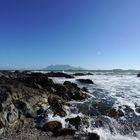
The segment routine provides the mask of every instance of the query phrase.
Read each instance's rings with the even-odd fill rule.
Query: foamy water
[[[85,131],[92,132],[96,132],[100,135],[101,139],[102,140],[140,140],[140,115],[139,113],[135,111],[135,107],[140,105],[140,78],[139,78],[133,73],[125,73],[121,74],[109,73],[105,72],[107,73],[92,73],[95,75],[85,76],[78,76],[73,79],[57,78],[52,78],[55,82],[60,83],[62,83],[67,80],[73,82],[77,83],[80,87],[87,87],[92,95],[94,95],[88,101],[81,103],[76,103],[78,102],[73,103],[73,107],[71,111],[67,114],[73,113],[78,114],[79,112],[84,114],[84,110],[82,113],[81,107],[82,109],[85,107],[89,108],[93,104],[93,100],[97,99],[96,100],[112,106],[115,108],[126,105],[130,106],[130,108],[134,110],[134,114],[126,115],[123,119],[123,116],[120,120],[116,120],[108,117],[108,120],[110,124],[110,126],[97,128],[93,127],[92,123],[94,122],[94,119],[89,117],[89,122],[90,126],[86,129],[83,125],[83,130]],[[121,134],[121,126],[123,131],[123,125],[122,125],[118,122],[124,120],[129,127],[129,123],[135,124],[134,133],[132,134],[131,132],[125,135]],[[78,78],[86,79],[90,79],[94,81],[94,85],[90,85],[82,84],[76,82],[76,79],[80,79]],[[111,126],[113,130],[113,132],[111,132],[109,128]],[[63,123],[65,125],[63,121],[63,118],[61,118]],[[88,110],[91,111],[93,110]]]

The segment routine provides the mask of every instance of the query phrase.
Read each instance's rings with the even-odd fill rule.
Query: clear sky
[[[135,69],[140,69],[140,0],[0,0],[0,69],[13,69],[17,68],[22,69],[43,68],[51,64],[67,64],[75,66],[80,66],[89,69],[110,69],[114,68]]]

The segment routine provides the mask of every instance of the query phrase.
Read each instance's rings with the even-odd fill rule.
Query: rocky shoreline
[[[58,77],[73,78],[73,75],[70,75],[62,73],[52,73],[54,72],[44,74],[42,73],[34,73],[27,71],[20,72],[18,71],[13,72],[7,71],[1,71],[0,74],[0,133],[1,131],[0,139],[7,140],[9,139],[14,140],[22,139],[35,140],[35,139],[39,140],[48,139],[46,140],[61,139],[65,139],[69,140],[78,139],[82,139],[83,135],[88,140],[92,139],[99,140],[99,136],[94,133],[80,134],[79,127],[82,122],[82,118],[78,116],[74,118],[66,118],[67,127],[62,126],[62,123],[57,120],[52,121],[48,119],[49,113],[53,116],[57,116],[64,117],[67,115],[67,109],[71,106],[70,101],[81,101],[86,99],[90,97],[89,94],[86,94],[85,90],[81,89],[74,83],[66,81],[62,84],[58,84],[54,83],[52,79],[49,79],[49,77]],[[91,81],[87,81],[89,85]]]
[[[120,127],[115,129],[124,135],[133,134],[131,135],[136,136],[135,130],[139,130],[139,124],[134,122],[133,127],[131,127],[131,120],[129,123],[129,120],[124,122],[121,119],[122,117],[129,118],[133,117],[139,120],[139,116],[136,115],[136,113],[140,113],[140,107],[136,106],[134,111],[130,106],[119,106],[118,109],[108,105],[100,102],[96,102],[96,99],[92,98],[91,94],[86,87],[79,88],[76,83],[70,82],[69,78],[70,79],[75,78],[75,76],[78,76],[75,81],[83,85],[93,85],[95,82],[89,79],[83,79],[79,76],[91,75],[93,73],[88,73],[84,74],[80,73],[70,74],[58,72],[41,73],[37,72],[25,71],[1,71],[0,74],[0,139],[3,140],[40,140],[90,140],[100,140],[100,136],[96,133],[91,132],[83,130],[83,128],[88,129],[91,124],[93,128],[107,128],[113,133],[116,131],[113,126],[109,123],[110,119],[111,118],[117,121]],[[73,105],[73,102],[77,103],[76,107],[80,109],[75,115],[71,115],[70,109]],[[51,79],[55,77],[66,78],[62,84],[56,83]],[[88,101],[86,105],[86,100],[91,100],[90,108]],[[93,123],[89,122],[89,120],[94,121]],[[78,104],[78,102],[82,102],[82,104]],[[78,115],[81,113],[83,115]]]

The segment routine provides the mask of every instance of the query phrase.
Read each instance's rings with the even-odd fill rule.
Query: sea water
[[[73,79],[57,78],[51,78],[57,83],[62,83],[65,81],[70,81],[78,84],[79,87],[87,87],[91,95],[91,98],[82,102],[72,102],[72,106],[70,110],[68,110],[66,118],[67,117],[72,117],[77,115],[84,116],[86,115],[88,117],[89,125],[88,127],[82,126],[81,129],[86,132],[95,132],[99,134],[101,139],[102,140],[140,140],[140,116],[139,111],[136,111],[136,107],[140,107],[140,78],[137,77],[137,72],[131,71],[116,72],[112,71],[89,71],[94,75],[77,76]],[[132,113],[128,112],[124,112],[126,115],[123,117],[117,118],[112,118],[97,113],[97,117],[96,115],[91,115],[96,112],[95,111],[92,107],[92,105],[96,102],[104,104],[102,105],[107,105],[117,109],[121,106],[129,106],[134,112]],[[75,80],[80,78],[85,79],[89,79],[93,80],[94,84],[92,85],[85,84],[81,84]],[[94,124],[96,119],[98,119],[98,118],[102,119],[104,122],[104,127],[95,127]],[[64,121],[64,118],[55,118],[61,120],[64,126],[67,125]],[[122,132],[125,130],[123,129],[128,129],[127,132]],[[76,72],[66,72],[70,74],[71,74]],[[88,71],[84,71],[84,73],[90,72]]]

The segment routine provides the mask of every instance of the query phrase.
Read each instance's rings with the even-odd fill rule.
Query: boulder
[[[136,109],[134,110],[138,113],[140,113],[140,106],[135,106]]]
[[[65,81],[63,85],[65,85],[65,86],[68,90],[67,89],[66,95],[68,96],[69,100],[83,100],[87,98],[89,96],[83,92],[82,91],[77,85],[77,84],[69,82],[70,81]]]
[[[94,82],[92,80],[88,79],[77,79],[78,82],[85,84],[94,84]]]
[[[70,78],[74,78],[74,76],[72,76],[72,75],[60,72],[52,72],[45,74],[49,77],[59,77]]]
[[[78,130],[80,126],[81,120],[82,119],[78,116],[74,118],[68,118],[64,121],[69,122],[69,124],[73,125],[73,127],[74,125],[77,130]]]
[[[63,128],[59,129],[59,130],[54,132],[54,135],[56,136],[60,136],[73,135],[71,136],[75,135],[76,130],[72,128]]]
[[[123,111],[119,110],[121,109],[117,110],[113,108],[109,110],[107,110],[107,115],[110,117],[123,117],[124,115]]]
[[[98,134],[94,133],[88,133],[88,135],[87,140],[100,140],[100,136]]]
[[[140,77],[140,73],[139,74],[138,72],[137,77]]]
[[[79,90],[81,89],[77,86],[78,85],[69,81],[66,81],[62,84],[65,86],[69,89],[72,89]]]
[[[49,131],[54,132],[54,133],[60,129],[62,128],[62,124],[58,121],[49,121],[51,122],[46,122],[41,128],[42,131],[47,131],[45,132]]]
[[[54,84],[53,88],[54,88],[55,91],[63,93],[67,92],[67,90],[66,86],[65,86],[61,84]]]

